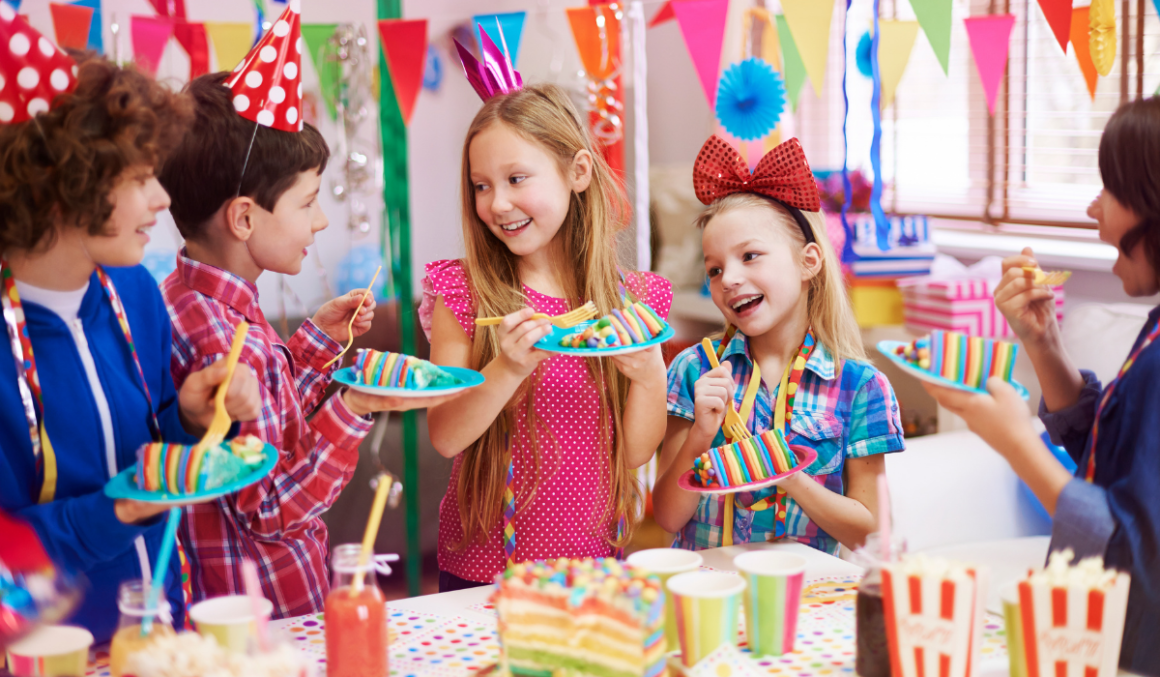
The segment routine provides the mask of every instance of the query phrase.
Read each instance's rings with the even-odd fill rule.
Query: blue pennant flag
[[[103,24],[101,12],[101,0],[75,0],[69,4],[93,9],[92,22],[87,43],[87,48],[100,53],[104,53],[103,40]]]
[[[525,11],[507,13],[474,15],[473,20],[473,27],[476,33],[477,44],[481,44],[481,39],[478,33],[480,24],[496,45],[502,47],[497,24],[502,31],[513,67],[518,67],[518,56],[526,15]]]

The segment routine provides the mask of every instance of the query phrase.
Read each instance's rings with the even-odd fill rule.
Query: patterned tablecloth
[[[804,588],[796,652],[779,657],[753,656],[746,650],[743,622],[739,644],[753,672],[781,677],[806,677],[854,674],[855,646],[855,617],[854,604],[859,576],[810,579]],[[393,609],[389,605],[390,675],[401,677],[469,677],[498,659],[499,648],[495,621],[442,616],[427,613]],[[322,614],[275,621],[270,626],[317,664],[319,676],[326,674],[325,622]],[[1000,617],[988,613],[985,622],[980,664],[997,672],[1004,672],[1007,659],[1004,626]],[[107,650],[94,651],[88,676],[109,677]],[[489,604],[475,604],[465,609],[494,619],[494,610]]]

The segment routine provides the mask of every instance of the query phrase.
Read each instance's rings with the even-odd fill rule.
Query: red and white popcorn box
[[[1066,586],[1053,585],[1047,581],[1038,581],[1036,575],[1018,585],[1022,620],[1027,677],[1112,677],[1116,675],[1125,620],[1130,575],[1116,572],[1110,585],[1096,586],[1071,584]]]
[[[981,644],[986,586],[986,570],[919,556],[913,556],[885,567],[882,572],[882,589],[886,630],[893,677],[974,677],[977,669],[979,648]]]
[[[930,277],[917,277],[897,281],[903,297],[905,324],[910,331],[923,335],[934,329],[959,332],[972,336],[999,338],[1009,336],[1013,334],[1005,318],[995,306],[991,281],[979,278],[945,279],[934,279]],[[1056,317],[1062,323],[1063,315],[1064,295],[1063,286],[1052,287],[1055,294]]]

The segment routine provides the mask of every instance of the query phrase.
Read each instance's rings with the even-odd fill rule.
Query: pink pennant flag
[[[155,77],[159,63],[167,43],[172,35],[174,28],[172,19],[165,17],[149,17],[133,15],[131,19],[131,36],[135,61],[144,70]]]
[[[686,45],[711,108],[715,108],[715,101],[723,40],[728,10],[728,0],[675,0],[671,4],[684,38]]]
[[[985,92],[990,113],[994,116],[997,95],[1008,59],[1009,41],[1015,20],[1014,15],[1005,14],[968,18],[964,20],[976,66]]]

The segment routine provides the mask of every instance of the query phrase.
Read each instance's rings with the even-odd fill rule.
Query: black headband
[[[760,196],[778,205],[788,212],[795,221],[801,230],[807,244],[812,243],[816,243],[816,238],[813,233],[813,229],[800,209],[789,205],[779,200],[757,193],[751,193]]]

